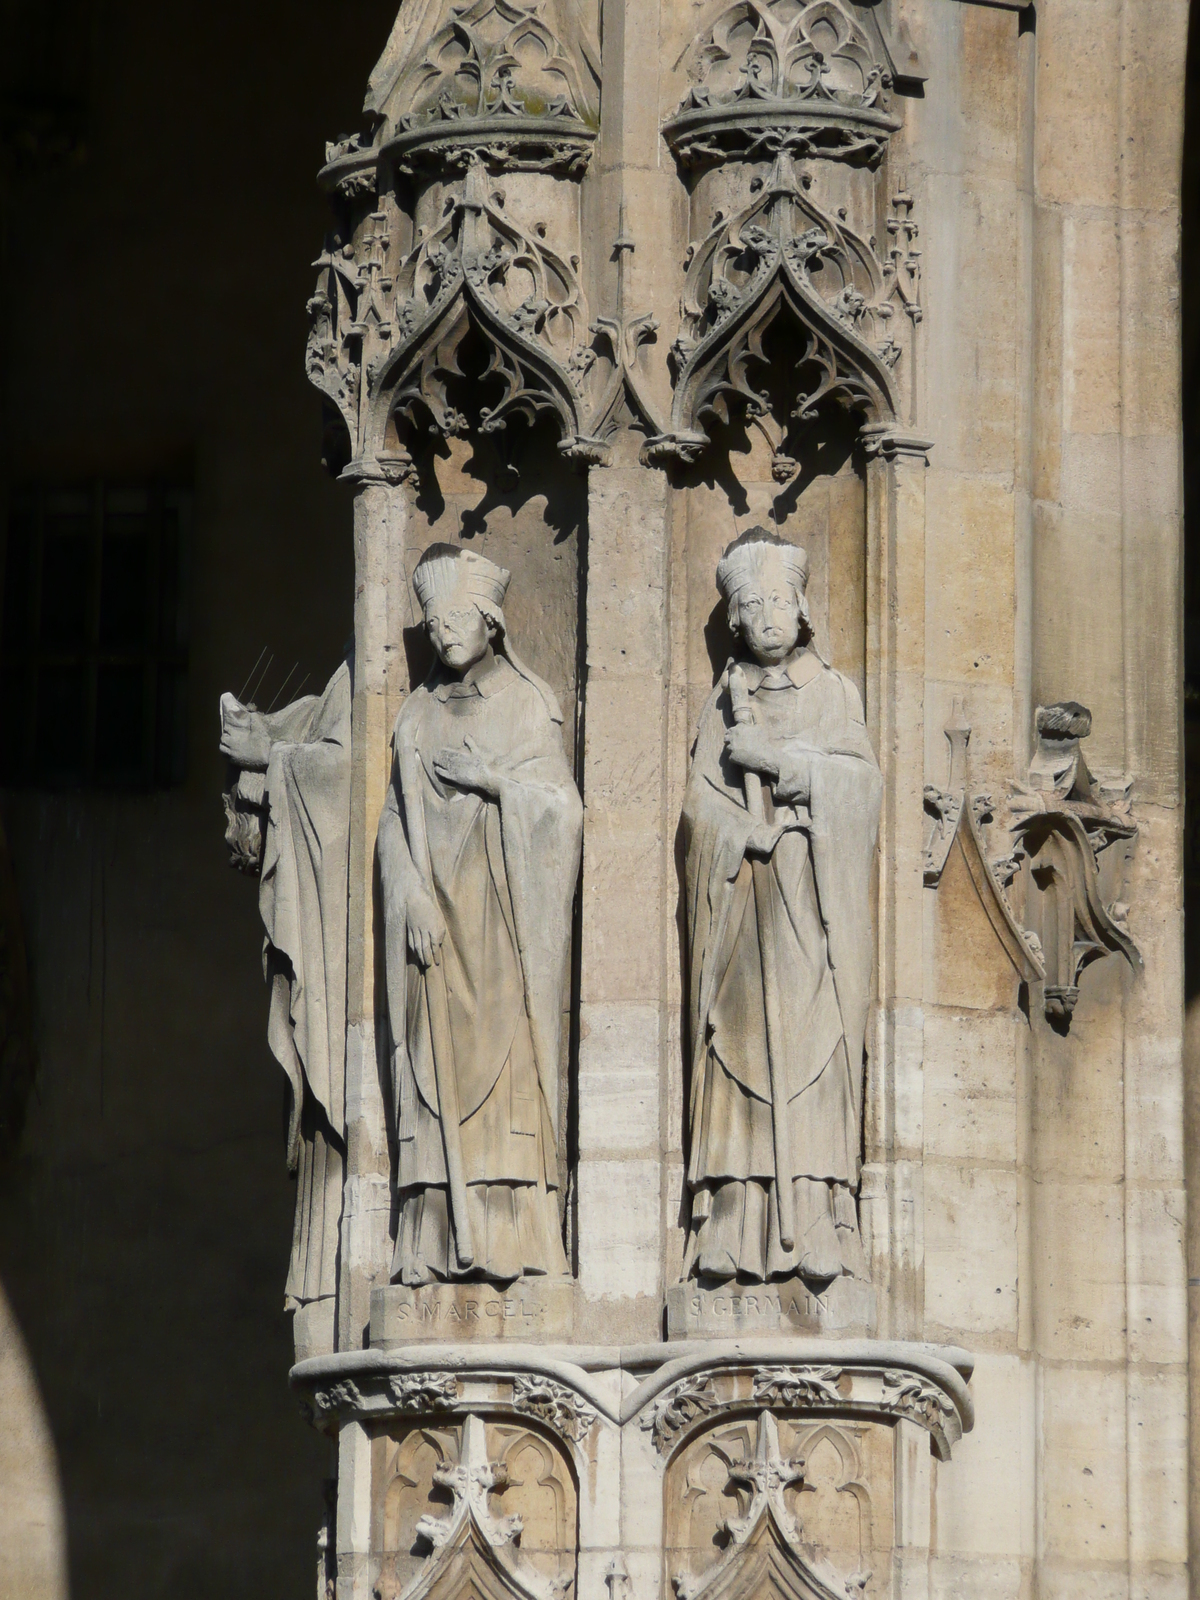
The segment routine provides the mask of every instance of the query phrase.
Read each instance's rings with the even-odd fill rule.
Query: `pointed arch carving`
[[[548,1442],[525,1430],[510,1429],[498,1459],[492,1459],[483,1418],[470,1413],[462,1420],[456,1459],[451,1455],[451,1442],[423,1431],[421,1437],[437,1450],[438,1461],[432,1472],[432,1484],[451,1501],[447,1515],[427,1511],[415,1524],[416,1546],[428,1553],[406,1585],[386,1584],[396,1600],[460,1600],[465,1593],[479,1600],[562,1600],[573,1586],[573,1572],[564,1575],[552,1557],[568,1552],[549,1550],[550,1562],[538,1564],[520,1548],[525,1521],[519,1512],[496,1510],[492,1502],[511,1487],[523,1487],[509,1477],[508,1459],[518,1450],[533,1449],[544,1468],[539,1485],[562,1499],[561,1473],[568,1470]],[[559,1530],[570,1537],[572,1568],[576,1534],[573,1526]]]
[[[369,373],[372,401],[366,448],[376,454],[384,452],[389,418],[451,437],[476,427],[484,434],[503,430],[517,417],[531,424],[547,413],[555,420],[564,455],[588,461],[593,457],[584,433],[583,400],[577,381],[591,361],[588,324],[575,259],[567,260],[504,213],[503,193],[493,187],[481,160],[468,167],[461,193],[449,196],[441,219],[402,262],[395,286],[394,339]],[[470,378],[462,364],[464,346],[473,332],[486,348],[486,369]],[[474,416],[460,402],[469,387],[479,399]]]
[[[785,1490],[804,1484],[806,1462],[782,1455],[777,1424],[771,1412],[762,1411],[756,1421],[712,1440],[710,1449],[724,1461],[731,1485],[746,1508],[724,1520],[725,1553],[700,1574],[675,1573],[672,1581],[679,1600],[857,1600],[869,1574],[857,1573],[845,1578],[804,1539],[803,1529],[785,1502]]]
[[[792,424],[812,421],[822,403],[830,399],[861,415],[865,424],[888,422],[898,414],[898,398],[892,370],[901,351],[890,326],[899,306],[909,309],[905,283],[844,220],[831,216],[810,199],[808,185],[785,150],[777,154],[767,180],[754,180],[750,202],[729,219],[718,213],[707,236],[691,248],[682,303],[683,329],[672,350],[676,381],[670,432],[649,441],[648,458],[694,460],[709,442],[706,422],[729,420],[731,404],[739,404],[748,420],[766,416],[772,403],[754,379],[767,360],[763,341],[777,320],[788,320],[802,341],[786,416],[777,417],[776,461],[784,478],[792,470],[783,445]]]

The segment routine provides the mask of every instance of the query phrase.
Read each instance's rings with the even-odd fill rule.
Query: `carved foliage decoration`
[[[599,91],[598,54],[571,0],[443,0],[426,15],[404,58],[393,66],[377,106],[387,121],[380,143],[404,171],[420,165],[453,166],[463,169],[473,160],[484,160],[495,170],[548,170],[577,173],[585,169],[598,126]]]
[[[639,1419],[641,1428],[650,1433],[659,1452],[667,1453],[685,1430],[699,1418],[716,1409],[719,1403],[712,1377],[705,1373],[684,1378],[661,1393]]]
[[[919,317],[908,277],[900,278],[893,262],[881,263],[871,242],[817,206],[808,193],[808,183],[785,152],[776,158],[767,180],[753,180],[750,202],[731,218],[718,212],[707,236],[690,249],[682,306],[683,329],[672,351],[677,377],[670,433],[650,442],[649,456],[693,460],[709,441],[704,424],[713,417],[728,421],[731,403],[740,404],[750,419],[767,416],[773,401],[757,384],[768,360],[763,341],[778,319],[786,319],[800,336],[800,352],[794,363],[794,389],[776,450],[776,475],[785,480],[795,468],[782,449],[788,426],[813,420],[822,401],[835,400],[876,423],[894,418],[899,405],[892,370],[901,350],[891,331],[897,305]]]
[[[931,1451],[939,1460],[949,1460],[952,1447],[970,1421],[967,1403],[952,1378],[949,1389],[926,1372],[873,1365],[840,1366],[793,1363],[783,1366],[726,1367],[684,1375],[643,1402],[638,1415],[639,1426],[650,1434],[658,1453],[669,1458],[721,1417],[745,1412],[748,1407],[781,1415],[801,1413],[814,1418],[907,1419],[929,1433]]]
[[[664,134],[678,158],[689,166],[722,160],[734,154],[752,157],[785,149],[797,156],[829,155],[858,164],[876,164],[899,121],[890,111],[889,96],[895,73],[888,44],[880,31],[874,8],[860,8],[834,0],[731,0],[684,54],[691,86],[675,116],[665,125]]]
[[[537,1418],[570,1442],[577,1444],[584,1439],[597,1419],[597,1413],[573,1390],[539,1374],[518,1374],[513,1381],[513,1405],[516,1410]]]

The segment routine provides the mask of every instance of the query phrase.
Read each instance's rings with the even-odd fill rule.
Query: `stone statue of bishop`
[[[552,691],[512,652],[502,608],[511,574],[472,551],[435,544],[415,568],[414,585],[436,658],[430,677],[407,700],[394,728],[394,773],[377,835],[385,914],[388,1001],[393,1042],[393,1086],[399,1147],[399,1218],[391,1279],[410,1285],[467,1277],[507,1282],[526,1275],[563,1275],[567,1270],[558,1204],[558,1089],[561,1025],[582,830],[582,805],[563,751],[560,710]]]
[[[881,780],[856,688],[816,653],[805,595],[809,565],[804,550],[756,527],[727,548],[716,574],[738,648],[703,710],[683,811],[690,969],[691,1058],[689,1172],[691,1227],[684,1272],[711,1281],[828,1280],[840,1275],[865,1276],[857,1219],[865,1028],[871,976],[870,878],[880,810]]]

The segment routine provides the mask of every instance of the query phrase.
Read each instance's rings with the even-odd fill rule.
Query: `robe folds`
[[[800,824],[782,835],[762,876],[771,903],[760,908],[745,847],[754,824],[746,805],[743,770],[727,757],[723,741],[734,720],[726,672],[703,710],[683,810],[690,973],[691,1064],[688,1174],[692,1228],[685,1270],[703,1277],[759,1281],[796,1275],[805,1257],[805,1234],[821,1215],[834,1225],[842,1272],[862,1273],[854,1195],[859,1176],[864,1044],[872,963],[870,884],[882,787],[858,692],[808,647],[779,669],[742,662],[756,723],[778,753],[779,779],[762,785],[767,820]],[[782,1060],[769,1059],[759,915],[771,938],[779,997]],[[796,1220],[794,1248],[782,1249],[773,1190],[780,1179],[793,1185]],[[785,1117],[791,1172],[775,1172],[775,1117]]]
[[[351,761],[351,668],[344,662],[321,695],[307,697],[265,718],[272,740],[263,793],[267,812],[259,902],[265,933],[264,972],[271,986],[268,1043],[288,1076],[292,1092],[287,1162],[298,1183],[292,1254],[284,1298],[289,1308],[335,1294],[345,1142],[346,910],[348,888]]]
[[[398,1141],[399,1216],[392,1278],[410,1285],[459,1277],[439,1090],[439,1072],[455,1075],[460,1143],[475,1258],[468,1275],[508,1281],[527,1274],[563,1274],[567,1271],[558,1206],[558,1081],[563,1008],[571,935],[571,912],[582,838],[582,807],[561,745],[561,715],[548,688],[498,654],[487,671],[468,684],[438,672],[409,697],[395,725],[393,778],[379,829],[379,856],[385,908],[387,984],[393,1046],[393,1089]],[[406,907],[418,885],[432,896],[447,926],[438,972],[425,973],[407,947]],[[461,750],[468,737],[499,780],[498,799],[458,788],[438,778],[433,763],[440,750]],[[445,984],[452,1061],[435,1060],[429,983]]]

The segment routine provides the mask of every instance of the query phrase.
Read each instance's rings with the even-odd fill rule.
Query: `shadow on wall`
[[[306,303],[330,214],[314,180],[327,140],[357,128],[365,82],[394,22],[398,0],[300,1],[286,10],[214,0],[203,12],[138,0],[0,1],[0,279],[16,316],[2,354],[6,408],[0,435],[0,520],[8,486],[183,481],[194,490],[185,782],[157,793],[7,791],[1,796],[28,956],[37,1073],[29,1096],[0,1094],[0,1122],[25,1128],[0,1167],[0,1274],[21,1334],[0,1317],[0,1519],[4,1600],[59,1600],[68,1571],[72,1600],[245,1600],[312,1593],[328,1446],[301,1422],[286,1385],[292,1334],[283,1306],[294,1197],[284,1169],[284,1078],[266,1046],[267,1005],[255,889],[226,863],[217,716],[219,692],[237,689],[266,644],[275,654],[270,693],[291,666],[324,684],[349,633],[353,588],[350,498],[321,472],[321,402],[304,377]]]

